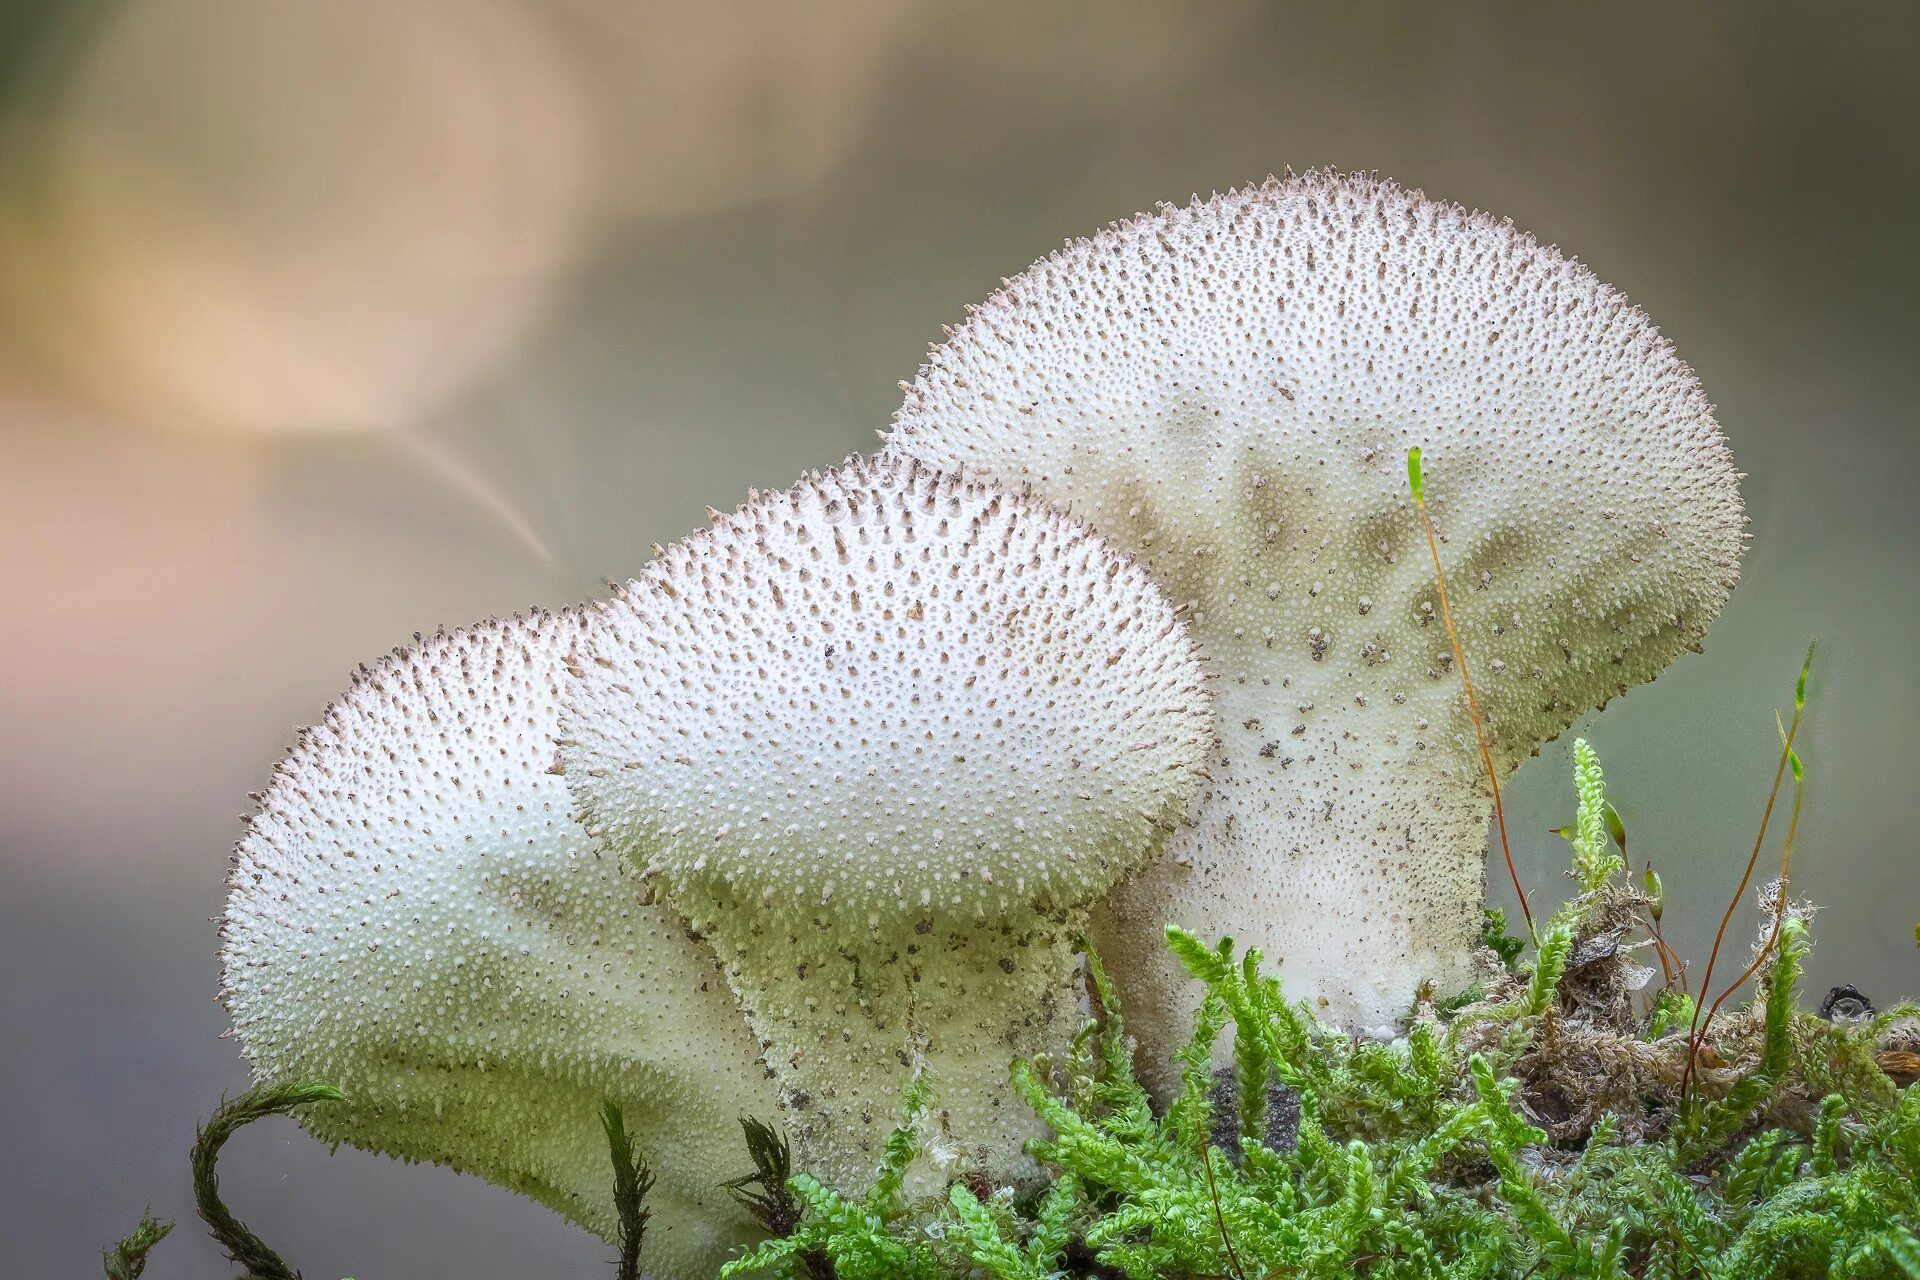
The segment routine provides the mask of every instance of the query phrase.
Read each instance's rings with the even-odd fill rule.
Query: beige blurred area
[[[1920,992],[1920,880],[1906,739],[1920,718],[1920,519],[1915,506],[1920,96],[1908,66],[1920,19],[1908,5],[1052,3],[501,0],[18,0],[0,9],[0,966],[0,1225],[9,1275],[80,1275],[147,1205],[190,1219],[183,1152],[197,1114],[246,1079],[215,1003],[214,916],[239,815],[298,724],[315,719],[355,665],[432,627],[585,598],[744,493],[870,447],[929,342],[1008,273],[1110,219],[1294,166],[1363,167],[1503,215],[1581,257],[1645,308],[1702,375],[1744,469],[1755,538],[1735,599],[1700,655],[1581,726],[1602,752],[1636,852],[1656,856],[1669,887],[1668,936],[1702,954],[1758,824],[1782,705],[1808,638],[1823,640],[1805,738],[1810,803],[1796,861],[1799,890],[1823,903],[1812,983],[1852,982],[1879,999]],[[606,1252],[541,1209],[469,1179],[317,1147],[284,1125],[236,1141],[228,1179],[241,1213],[310,1275],[598,1276]],[[1569,811],[1564,741],[1517,775],[1508,806],[1522,873],[1543,897],[1559,892],[1557,827]],[[154,1256],[150,1280],[219,1274],[215,1249],[186,1226]]]
[[[10,124],[5,141],[22,182],[11,191],[3,255],[8,317],[42,374],[136,426],[215,431],[297,432],[393,429],[417,421],[508,355],[540,319],[557,279],[576,262],[589,212],[593,117],[573,60],[544,20],[521,5],[490,0],[416,0],[401,6],[358,0],[171,0],[104,11],[85,21],[77,46]]]

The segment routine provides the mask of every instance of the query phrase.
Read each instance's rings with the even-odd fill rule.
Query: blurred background
[[[1851,982],[1884,1001],[1920,991],[1911,744],[1920,709],[1916,400],[1920,10],[1904,5],[1459,5],[770,3],[571,0],[13,0],[0,13],[0,1246],[16,1276],[83,1276],[147,1204],[184,1224],[149,1267],[153,1280],[226,1274],[191,1217],[184,1157],[196,1116],[247,1079],[217,1006],[214,926],[238,816],[299,723],[315,720],[354,664],[435,626],[584,597],[745,493],[871,446],[938,327],[1061,240],[1153,204],[1313,165],[1365,168],[1502,215],[1585,260],[1644,307],[1700,372],[1745,470],[1755,543],[1707,651],[1589,720],[1639,857],[1657,857],[1669,884],[1668,935],[1700,957],[1753,838],[1802,650],[1823,640],[1804,745],[1811,785],[1796,887],[1823,904],[1811,984]],[[314,1278],[598,1276],[608,1251],[538,1207],[471,1179],[320,1146],[274,1121],[236,1139],[226,1169],[238,1211]],[[1556,893],[1570,799],[1564,739],[1519,773],[1509,802],[1523,875]]]

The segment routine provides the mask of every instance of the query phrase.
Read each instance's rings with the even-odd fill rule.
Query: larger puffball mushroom
[[[1098,911],[1096,933],[1151,1062],[1185,1041],[1197,990],[1164,949],[1164,922],[1264,948],[1294,996],[1314,998],[1327,1019],[1366,1029],[1400,1020],[1423,982],[1460,990],[1480,927],[1491,798],[1439,616],[1434,570],[1407,490],[1406,453],[1420,445],[1454,611],[1502,776],[1574,721],[1695,648],[1735,582],[1744,524],[1735,469],[1697,380],[1644,315],[1585,268],[1503,222],[1369,177],[1311,173],[1140,216],[1043,259],[976,308],[907,388],[888,452],[939,467],[965,466],[1059,504],[1137,556],[1171,600],[1184,606],[1218,684],[1223,743],[1197,824]]]
[[[646,867],[718,953],[782,1083],[798,1166],[848,1190],[866,1185],[913,1071],[926,1069],[935,1097],[924,1181],[971,1166],[1003,1179],[1030,1170],[1021,1148],[1038,1123],[1008,1085],[1013,1058],[1064,1049],[1081,1022],[1073,948],[1088,902],[1156,852],[1195,791],[1214,730],[1199,662],[1173,611],[1141,570],[1066,515],[912,465],[854,464],[748,504],[670,550],[599,610],[568,700],[562,763],[591,832]]]
[[[774,1118],[778,1101],[754,1041],[712,957],[619,859],[599,854],[573,819],[564,780],[551,773],[563,662],[583,631],[578,611],[480,625],[422,641],[365,671],[279,766],[238,849],[223,931],[224,1001],[262,1080],[325,1079],[345,1092],[346,1102],[310,1107],[302,1120],[319,1138],[472,1172],[538,1200],[605,1237],[614,1238],[613,1172],[599,1110],[615,1100],[658,1180],[647,1200],[646,1264],[657,1277],[710,1277],[732,1249],[758,1234],[718,1183],[752,1171],[739,1117]]]

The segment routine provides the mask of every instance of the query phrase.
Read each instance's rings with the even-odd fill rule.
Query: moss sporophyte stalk
[[[1745,522],[1730,452],[1697,379],[1643,314],[1580,265],[1504,223],[1367,176],[1312,172],[1141,215],[1039,261],[970,312],[909,383],[883,449],[721,512],[601,602],[422,636],[362,673],[278,766],[238,847],[222,934],[223,995],[260,1087],[216,1112],[192,1165],[202,1216],[251,1276],[293,1273],[221,1203],[214,1157],[238,1123],[285,1112],[323,1139],[469,1171],[534,1198],[607,1240],[624,1277],[932,1278],[1615,1277],[1920,1276],[1920,1011],[1830,998],[1816,1017],[1794,1002],[1812,911],[1792,896],[1809,653],[1764,815],[1710,954],[1683,957],[1663,929],[1668,889],[1609,802],[1598,754],[1575,742],[1570,897],[1556,908],[1516,874],[1501,783],[1544,743],[1699,645],[1736,581]],[[1518,896],[1523,938],[1484,908],[1490,824]],[[167,1228],[151,1218],[104,1259],[108,1276],[134,1277]],[[1772,843],[1781,851],[1744,956],[1734,926]]]

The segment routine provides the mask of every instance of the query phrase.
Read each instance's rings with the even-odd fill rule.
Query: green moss
[[[1638,957],[1657,935],[1659,884],[1629,885],[1624,829],[1607,801],[1598,760],[1584,742],[1575,744],[1577,817],[1569,827],[1575,895],[1545,923],[1533,954],[1490,912],[1479,981],[1450,997],[1424,992],[1397,1041],[1354,1038],[1322,1025],[1247,953],[1170,928],[1167,944],[1205,988],[1193,1039],[1179,1055],[1183,1086],[1163,1108],[1138,1083],[1122,1010],[1097,956],[1085,956],[1096,1013],[1062,1058],[1014,1062],[1011,1080],[1050,1132],[1029,1146],[1048,1174],[1043,1186],[1015,1188],[957,1183],[934,1205],[902,1193],[939,1081],[916,1076],[872,1185],[846,1197],[792,1166],[787,1142],[772,1126],[745,1120],[744,1175],[726,1185],[774,1237],[724,1268],[723,1277],[777,1276],[797,1280],[1198,1280],[1511,1278],[1637,1280],[1920,1280],[1920,1083],[1900,1089],[1876,1059],[1892,1041],[1902,1062],[1920,1045],[1920,1009],[1908,1004],[1856,1022],[1830,1022],[1799,1010],[1795,994],[1810,936],[1806,912],[1772,891],[1754,950],[1752,1002],[1701,1020],[1698,998],[1672,986],[1650,991]],[[221,1203],[214,1162],[237,1127],[338,1094],[318,1084],[258,1089],[223,1105],[199,1134],[192,1160],[200,1215],[250,1277],[298,1277]],[[649,1178],[615,1108],[604,1113],[622,1229],[620,1275],[639,1271]],[[103,1258],[109,1280],[132,1280],[170,1225],[147,1219]],[[1232,1027],[1231,1068],[1215,1071],[1214,1044]]]
[[[1170,929],[1169,945],[1206,989],[1194,1040],[1181,1055],[1185,1086],[1163,1110],[1135,1080],[1121,1013],[1095,957],[1088,957],[1099,1013],[1062,1062],[1016,1062],[1013,1082],[1051,1132],[1031,1145],[1052,1180],[1038,1192],[955,1187],[943,1205],[915,1208],[899,1196],[900,1174],[918,1146],[912,1120],[895,1134],[882,1175],[865,1197],[842,1198],[800,1173],[789,1183],[806,1208],[794,1230],[727,1266],[727,1277],[828,1271],[844,1280],[1121,1276],[1134,1280],[1365,1276],[1380,1280],[1451,1277],[1920,1278],[1920,1086],[1899,1090],[1873,1061],[1881,1034],[1917,1014],[1911,1005],[1851,1026],[1798,1011],[1794,995],[1809,937],[1803,912],[1787,905],[1757,970],[1762,984],[1750,1005],[1721,1014],[1688,1072],[1693,1000],[1670,990],[1643,996],[1630,933],[1650,899],[1629,886],[1597,759],[1583,742],[1576,747],[1575,898],[1548,923],[1530,963],[1496,918],[1489,928],[1486,980],[1456,999],[1422,1001],[1404,1037],[1390,1044],[1348,1037],[1316,1023],[1250,955]],[[1230,1025],[1236,1033],[1230,1073],[1213,1072],[1213,1041]],[[909,1103],[917,1118],[938,1081],[919,1080]]]

